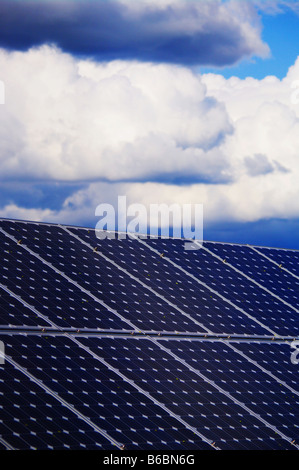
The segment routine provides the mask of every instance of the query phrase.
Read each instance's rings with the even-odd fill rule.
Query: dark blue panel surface
[[[97,426],[104,430],[114,439],[129,448],[158,448],[174,449],[178,447],[184,448],[183,440],[199,449],[211,448],[189,429],[185,427],[175,418],[134,387],[131,382],[121,376],[66,337],[12,335],[4,335],[6,357],[12,358],[20,367],[24,368],[45,386],[57,394],[77,411],[87,417]],[[14,446],[21,448],[31,445],[31,436],[32,424],[29,416],[34,417],[46,435],[50,429],[44,416],[46,410],[60,409],[59,402],[51,395],[44,393],[43,389],[35,384],[27,386],[26,376],[15,370],[7,363],[0,372],[4,374],[2,383],[5,387],[2,397],[2,409],[5,413],[4,432],[7,437],[15,424],[13,409],[17,408],[28,424],[28,436],[23,434],[24,429],[20,427],[20,435],[23,442],[14,442]],[[79,426],[74,424],[74,433],[79,432]],[[54,447],[59,448],[59,444],[54,442]],[[45,444],[35,444],[40,448]],[[59,422],[54,424],[59,428]],[[41,417],[39,422],[39,412]]]
[[[284,361],[286,351],[281,352],[284,345],[276,344],[271,347],[264,345],[263,349],[269,361],[269,356],[274,355],[271,366],[267,365],[263,370],[254,363],[254,352],[259,350],[259,344],[246,345],[247,352],[251,352],[248,356],[249,360],[247,360],[237,352],[244,350],[243,343],[211,341],[182,340],[178,342],[174,340],[158,340],[164,345],[184,360],[192,367],[203,373],[207,379],[215,382],[234,399],[242,402],[256,414],[260,416],[285,434],[291,433],[291,438],[297,440],[299,436],[299,416],[297,412],[299,405],[299,392],[298,381],[288,381],[295,391],[281,385],[282,377],[287,370],[289,375],[294,374],[295,369],[290,360],[290,346],[289,348],[288,363],[282,366],[282,352]],[[265,372],[270,370],[272,374]]]
[[[34,307],[42,314],[49,317],[52,322],[61,327],[119,329],[130,329],[129,325],[120,319],[103,306],[55,271],[4,235],[0,232],[0,246],[2,261],[0,268],[1,282],[12,292],[20,297],[26,302]]]
[[[260,248],[268,257],[281,264],[280,268],[249,247],[209,242],[204,244],[214,255],[204,249],[185,251],[184,240],[167,239],[125,240],[97,239],[94,230],[20,221],[0,220],[0,226],[7,234],[0,232],[1,265],[0,308],[0,338],[5,348],[5,359],[0,371],[0,446],[19,449],[117,449],[123,445],[129,450],[250,449],[298,449],[299,435],[298,400],[298,364],[291,361],[292,343],[299,334],[298,305],[298,252]],[[244,274],[236,272],[229,263]]]
[[[247,440],[247,447],[252,449],[269,448],[280,448],[281,444],[277,444],[275,433],[270,426],[274,426],[283,433],[291,433],[292,440],[298,438],[298,418],[294,418],[292,414],[299,402],[298,397],[292,398],[289,392],[284,393],[277,383],[249,362],[244,364],[242,358],[225,344],[194,341],[159,340],[155,342],[150,340],[133,338],[117,338],[85,339],[81,338],[82,343],[88,346],[107,361],[112,367],[116,367],[131,380],[174,413],[178,414],[191,426],[195,427],[208,438],[215,441],[220,448],[244,448],[243,443]],[[252,414],[237,403],[237,400],[252,410]],[[269,423],[268,427],[257,415],[262,416]],[[277,421],[277,413],[283,413],[281,420]],[[268,391],[269,385],[274,390],[275,396]],[[287,440],[282,448],[290,448]],[[190,367],[182,363],[180,359],[186,360]],[[160,348],[159,344],[163,345],[169,352]],[[170,352],[176,355],[177,359],[172,356]],[[228,357],[222,362],[224,355]],[[292,429],[287,428],[292,425]]]
[[[99,433],[95,431],[87,424],[32,381],[23,373],[6,361],[5,365],[0,365],[0,432],[3,439],[12,447],[19,450],[36,449],[97,449],[112,450],[116,447]]]
[[[38,228],[32,229],[31,224],[19,223],[12,226],[4,226],[5,230],[16,238],[22,239],[22,245],[25,245],[81,286],[101,301],[134,324],[136,328],[147,330],[183,331],[206,332],[205,328],[179,313],[176,308],[131,278],[126,274],[75,239],[69,236],[62,228],[56,227],[51,228],[41,225],[40,233]],[[82,300],[75,297],[75,303],[81,305],[85,300],[94,305],[94,301],[87,296],[61,276],[60,277],[49,267],[28,253],[14,242],[8,239],[10,250],[24,251],[22,258],[33,258],[33,263],[36,267],[36,271],[45,270],[53,291],[57,283],[57,275],[64,291],[72,289]],[[96,238],[94,234],[90,241],[96,245]],[[67,304],[73,305],[67,300],[75,296],[70,294],[66,300]],[[53,308],[58,308],[66,309],[66,305],[58,307],[54,304]],[[109,328],[109,324],[105,326],[99,325],[97,327]],[[35,291],[37,283],[33,278]],[[8,259],[7,263],[16,264]],[[133,326],[126,325],[125,330]],[[6,285],[11,284],[7,278]],[[118,244],[122,242],[114,241]],[[129,263],[128,258],[125,263]]]
[[[203,249],[188,251],[184,250],[182,240],[158,240],[147,240],[147,243],[154,248],[162,252],[174,262],[224,297],[242,309],[247,313],[266,326],[268,330],[281,335],[299,335],[299,325],[298,312],[293,309],[258,286],[231,268],[223,261],[217,259]]]
[[[265,343],[245,342],[243,341],[233,345],[237,350],[246,355],[251,361],[255,362],[278,378],[281,382],[286,384],[299,392],[298,379],[298,364],[292,363],[292,354],[297,352],[292,346],[292,342],[278,343],[269,342]],[[297,355],[299,360],[299,352]]]
[[[295,250],[277,249],[265,247],[255,247],[258,251],[271,259],[276,263],[280,265],[299,277],[299,252]]]
[[[22,304],[22,302],[11,295],[4,290],[0,288],[0,326],[15,326],[44,327],[49,326],[49,323],[44,319],[39,316],[33,311]]]
[[[248,246],[243,246],[215,243],[205,243],[204,246],[212,252],[219,256],[224,260],[269,290],[274,294],[280,297],[294,307],[299,307],[299,279],[297,279],[282,268],[282,261],[278,266],[259,254]]]
[[[200,285],[193,279],[172,265],[158,254],[153,252],[137,241],[129,238],[123,240],[109,239],[98,241],[95,236],[94,232],[82,229],[71,229],[71,231],[87,243],[97,245],[98,251],[139,279],[147,286],[173,303],[190,316],[197,322],[202,325],[208,330],[217,333],[267,334],[267,330],[253,320],[245,316],[233,306],[207,289],[204,285]],[[179,251],[184,254],[184,244],[180,241]],[[177,324],[181,325],[184,320],[180,313]],[[164,252],[161,245],[160,255]],[[194,331],[190,325],[188,331]],[[171,240],[167,240],[167,244],[171,244]],[[177,325],[174,329],[179,329]]]

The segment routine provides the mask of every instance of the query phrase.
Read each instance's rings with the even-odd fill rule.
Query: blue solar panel
[[[263,289],[260,285],[250,279],[241,272],[237,272],[226,262],[226,258],[220,259],[214,257],[204,249],[189,251],[184,251],[182,247],[183,242],[180,240],[159,240],[150,240],[146,242],[157,251],[164,252],[171,262],[179,266],[183,270],[196,278],[198,282],[203,283],[219,295],[223,297],[241,309],[244,316],[249,315],[265,328],[275,334],[286,335],[299,335],[299,329],[298,315],[299,311],[295,304],[287,303],[282,299],[278,297],[276,291],[271,291]],[[292,288],[298,297],[298,283],[296,278],[290,276],[288,281],[293,282]],[[237,251],[243,249],[239,246],[235,245]],[[264,261],[261,257],[261,265],[264,266]],[[204,244],[204,246],[210,246],[213,244]]]
[[[234,343],[234,347],[248,358],[253,364],[257,364],[261,369],[275,377],[279,383],[281,388],[284,383],[291,391],[297,390],[294,396],[298,393],[298,367],[294,364],[290,363],[290,343],[286,342],[282,343],[276,343],[272,341],[262,342],[257,343],[253,342],[242,341],[235,345]]]
[[[279,267],[285,269],[299,277],[299,255],[298,251],[294,250],[280,249],[264,247],[255,247],[255,250],[260,254],[265,256]]]
[[[208,242],[199,250],[184,251],[184,240],[164,239],[98,239],[91,229],[18,221],[0,220],[0,239],[2,254],[0,290],[0,339],[5,347],[5,359],[0,366],[0,448],[30,449],[175,450],[218,449],[299,449],[298,388],[298,364],[291,361],[292,345],[298,334],[298,252]]]
[[[17,226],[10,228],[9,233],[23,237],[22,244],[51,264],[52,268],[47,265],[43,266],[41,261],[29,252],[23,253],[24,263],[20,259],[19,266],[23,267],[31,261],[36,268],[37,273],[43,270],[48,274],[49,281],[53,278],[52,284],[59,282],[61,301],[62,305],[57,306],[54,298],[55,308],[65,312],[65,303],[70,303],[68,299],[73,299],[73,308],[80,307],[85,300],[86,304],[91,302],[94,309],[94,298],[89,300],[88,295],[84,295],[78,286],[70,284],[70,280],[74,281],[108,307],[114,309],[121,315],[125,315],[126,320],[133,322],[136,328],[147,330],[165,330],[172,331],[178,329],[185,331],[207,331],[200,325],[195,323],[187,317],[177,319],[178,313],[176,308],[160,297],[147,290],[140,284],[135,282],[127,275],[112,264],[107,262],[91,250],[85,247],[74,239],[75,247],[71,246],[69,234],[54,226],[52,239],[45,239],[45,226],[39,237],[39,242],[35,236],[32,240],[25,238],[24,232],[28,231],[26,224],[15,224]],[[37,280],[32,277],[32,291],[41,290],[41,285],[37,285]],[[66,275],[56,278],[53,268],[61,271]],[[95,327],[94,321],[89,317],[90,327]],[[132,328],[129,323],[121,327],[127,329]],[[46,296],[48,290],[46,285],[42,287]],[[108,328],[111,324],[107,324],[99,327]],[[7,264],[12,261],[6,255]],[[66,299],[64,293],[71,290]],[[67,321],[61,312],[61,320]],[[16,243],[9,239],[10,244]],[[97,238],[92,241],[96,244]],[[18,279],[19,284],[23,279]],[[36,294],[34,299],[38,301]],[[10,251],[14,250],[10,246]],[[71,322],[71,326],[75,323]]]
[[[30,379],[26,374],[16,368],[7,361],[1,372],[1,390],[0,394],[1,412],[1,437],[14,449],[87,449],[103,449],[108,450],[116,447],[103,436],[94,430],[83,420]]]
[[[299,307],[299,277],[298,279],[290,273],[283,269],[282,262],[278,265],[274,263],[262,256],[255,250],[249,247],[240,247],[227,244],[205,243],[205,248],[220,257],[228,263],[261,285],[280,297],[280,298],[296,307]]]
[[[126,375],[126,380],[119,374],[105,364],[107,358],[105,354],[101,355],[100,361],[65,337],[13,335],[9,334],[6,338],[6,354],[16,362],[20,369],[25,368],[27,373],[38,381],[39,386],[26,385],[22,382],[16,389],[14,380],[10,390],[6,388],[3,394],[4,408],[7,408],[6,400],[13,400],[11,407],[15,407],[16,403],[23,403],[22,412],[28,413],[22,419],[29,421],[30,407],[33,407],[33,416],[37,418],[39,411],[46,416],[48,409],[50,414],[60,408],[60,401],[70,406],[72,413],[69,426],[74,427],[77,418],[83,416],[89,420],[90,426],[98,430],[99,438],[96,442],[100,448],[103,436],[107,436],[104,448],[109,448],[109,437],[115,446],[125,444],[128,449],[146,448],[159,449],[161,439],[165,444],[165,448],[176,449],[183,439],[195,442],[198,448],[207,448],[208,444],[204,442],[190,429],[186,429],[179,421],[146,395],[141,392],[142,388],[132,384],[132,380]],[[31,440],[31,435],[26,436],[22,435],[23,439],[27,437],[29,445],[34,445],[35,439]],[[53,396],[45,397],[44,388],[53,392]],[[62,425],[55,422],[56,434]],[[10,382],[4,380],[3,384],[9,388]],[[42,418],[42,425],[47,429],[46,422]],[[23,427],[19,426],[20,431],[20,435]],[[10,374],[15,378],[15,372]]]
[[[199,331],[211,331],[219,333],[267,334],[267,330],[252,319],[242,313],[235,307],[221,297],[216,295],[203,285],[200,285],[186,274],[173,266],[170,266],[167,260],[152,252],[141,244],[129,239],[119,242],[107,239],[102,241],[99,247],[99,257],[102,253],[110,260],[116,263],[141,282],[149,289],[154,290],[156,294],[161,295],[193,318],[199,325]],[[88,230],[76,229],[70,230],[87,243],[92,241]],[[178,325],[181,326],[183,319],[180,311]],[[183,251],[182,242],[179,249]],[[192,332],[192,327],[188,329]]]
[[[32,310],[27,308],[22,302],[2,288],[0,292],[1,312],[0,319],[1,317],[1,322],[0,327],[7,326],[17,326],[44,327],[49,326],[47,320],[40,316]]]
[[[230,448],[235,438],[235,447],[260,449],[265,435],[269,440],[269,448],[280,448],[273,436],[278,432],[291,432],[291,438],[298,436],[298,418],[293,414],[299,403],[298,395],[293,399],[291,393],[284,393],[277,382],[249,362],[245,363],[229,346],[214,342],[190,340],[156,340],[112,338],[88,339],[80,340],[102,354],[109,364],[116,367],[132,380],[175,413],[180,409],[180,413],[186,422],[196,427],[211,440],[218,436],[220,448]],[[273,399],[272,390],[275,395],[275,402]],[[277,428],[271,430],[271,425]]]

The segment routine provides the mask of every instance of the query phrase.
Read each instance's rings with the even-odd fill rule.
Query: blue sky
[[[228,78],[235,75],[243,79],[249,76],[259,79],[261,79],[269,75],[274,75],[280,79],[284,78],[290,66],[293,65],[298,56],[299,42],[299,14],[289,8],[285,7],[280,14],[272,14],[260,12],[263,26],[262,35],[263,40],[270,46],[271,52],[269,57],[265,59],[259,58],[253,58],[243,61],[238,65],[224,68],[220,71],[216,68],[200,67],[201,72],[208,72],[221,73],[224,77]]]
[[[142,203],[148,208],[152,203],[204,204],[204,239],[293,248],[299,249],[299,49],[299,2],[274,0],[230,1],[204,0],[155,0],[31,1],[15,1],[0,2],[0,78],[5,86],[5,104],[0,105],[0,216],[95,227],[97,220],[94,209],[101,203],[117,204],[117,195],[126,195],[129,203]]]
[[[243,79],[249,76],[259,79],[261,79],[269,75],[274,75],[280,79],[284,78],[290,66],[293,65],[298,56],[299,44],[299,14],[286,7],[280,14],[269,14],[261,13],[263,29],[262,32],[262,39],[270,46],[271,52],[269,57],[265,59],[259,58],[253,58],[246,60],[235,66],[226,67],[221,70],[209,67],[200,67],[201,72],[208,72],[221,73],[224,77],[229,78],[235,75]]]

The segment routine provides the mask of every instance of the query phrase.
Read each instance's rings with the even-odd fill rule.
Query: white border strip
[[[1,443],[5,446],[6,450],[16,450],[15,448],[10,445],[7,441],[0,436],[0,443]]]

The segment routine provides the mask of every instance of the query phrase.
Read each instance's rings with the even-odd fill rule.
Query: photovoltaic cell
[[[20,301],[2,289],[0,292],[1,312],[0,317],[0,327],[5,326],[18,326],[39,327],[43,327],[50,326],[46,320],[39,316],[31,310],[24,306],[21,301]]]
[[[174,303],[206,329],[202,331],[211,330],[216,333],[224,333],[263,334],[268,332],[253,320],[243,315],[233,306],[207,289],[204,285],[200,285],[193,279],[189,277],[183,272],[170,266],[168,262],[139,243],[131,240],[111,240],[107,239],[100,242],[98,251],[128,271],[128,273],[136,277],[150,289],[161,295],[170,302]],[[90,235],[87,230],[71,229],[80,239],[91,242]],[[179,326],[184,321],[180,313]],[[179,248],[183,250],[182,243]]]
[[[104,302],[107,306],[115,310],[121,315],[125,315],[126,319],[134,322],[137,328],[147,330],[155,329],[172,331],[180,329],[184,331],[207,331],[186,317],[182,319],[175,308],[146,289],[141,285],[135,282],[112,264],[106,262],[91,250],[77,242],[76,247],[66,248],[71,244],[67,233],[55,227],[52,241],[45,240],[40,234],[40,242],[35,235],[33,243],[23,235],[29,231],[26,227],[18,228],[21,223],[15,228],[10,230],[10,234],[15,235],[18,231],[18,237],[23,236],[22,243],[32,250],[71,279],[87,290],[100,301]],[[69,285],[70,283],[62,276],[58,276],[62,306],[57,306],[62,312],[66,310],[65,303],[70,301],[64,300],[61,290],[65,293],[71,289],[71,293],[68,294],[68,299],[73,299],[74,309],[85,302],[90,303],[90,299],[77,288]],[[54,278],[52,283],[57,282],[52,269],[45,265],[45,269],[49,274],[49,279]],[[38,270],[41,270],[41,262],[28,253],[28,257],[33,263],[38,265]],[[32,278],[32,290],[40,289],[39,280]],[[71,257],[75,258],[74,263],[70,262]],[[43,286],[43,290],[47,291],[47,286]],[[103,328],[109,328],[109,325],[104,325]],[[124,329],[130,328],[128,323]],[[61,313],[62,321],[65,317]],[[96,327],[94,323],[89,327]],[[61,247],[59,255],[56,254]],[[37,228],[34,233],[37,235]]]
[[[264,247],[256,247],[256,250],[263,255],[266,256],[279,266],[286,269],[297,276],[299,276],[299,255],[298,251],[294,250],[284,250],[272,248]]]
[[[190,252],[182,250],[182,240],[168,240],[159,239],[147,241],[147,243],[167,256],[172,261],[179,265],[183,269],[215,291],[261,323],[265,325],[273,332],[283,335],[288,335],[293,334],[298,335],[299,331],[298,312],[295,305],[289,306],[280,299],[276,297],[276,291],[271,293],[263,289],[255,283],[251,282],[248,278],[237,272],[225,263],[226,259],[221,260],[217,259],[202,249],[192,251],[190,257]],[[297,284],[293,282],[296,295],[298,290]]]
[[[243,367],[242,361],[229,347],[191,340],[187,342],[183,341],[163,340],[164,346],[177,355],[178,360],[159,348],[160,339],[155,343],[146,340],[107,338],[103,339],[82,339],[83,344],[90,344],[93,349],[104,355],[107,362],[112,366],[116,366],[132,380],[175,413],[180,409],[180,414],[191,426],[195,426],[212,441],[216,434],[221,441],[221,448],[229,448],[232,444],[231,439],[242,437],[238,445],[242,448],[246,440],[249,448],[260,449],[259,441],[266,437],[274,436],[276,431],[266,428],[265,424],[242,408],[234,399],[240,400],[247,405],[251,404],[254,414],[262,412],[271,419],[271,413],[276,417],[278,412],[285,413],[281,418],[280,425],[276,424],[277,429],[288,430],[288,426],[294,426],[293,437],[298,436],[298,420],[292,413],[299,404],[299,396],[294,400],[289,397],[290,402],[285,402],[286,396],[273,381],[264,378],[263,373],[249,363]],[[275,393],[275,404],[272,403],[273,396],[267,396],[267,384],[263,385],[263,381],[268,380]],[[191,370],[179,360],[186,360],[193,368]],[[210,381],[214,381],[220,384],[223,391],[213,385]],[[227,364],[222,363],[224,353],[228,354]],[[279,448],[274,440],[269,448]],[[197,368],[208,381],[196,374]]]
[[[0,381],[1,385],[0,399],[1,407],[1,418],[0,425],[2,438],[14,448],[22,450],[33,449],[99,449],[111,450],[116,447],[111,444],[99,433],[92,430],[87,424],[31,380],[23,373],[8,363],[1,367]]]
[[[0,268],[0,339],[5,347],[5,361],[0,367],[0,448],[33,449],[130,449],[135,450],[246,449],[299,449],[298,403],[298,364],[291,361],[292,346],[298,335],[298,252],[294,251],[207,242],[198,250],[184,250],[184,240],[158,238],[139,240],[127,237],[123,240],[107,238],[98,239],[93,229],[20,221],[0,220],[0,241],[2,261]]]
[[[67,338],[59,338],[51,336],[39,336],[9,335],[6,339],[6,354],[13,358],[19,366],[23,368],[44,386],[49,389],[74,408],[73,415],[79,413],[90,419],[94,425],[102,429],[114,439],[130,448],[141,448],[149,446],[154,449],[159,447],[161,438],[165,443],[166,448],[175,449],[182,439],[194,438],[194,433],[183,428],[179,421],[172,419],[167,425],[167,417],[166,412],[119,375],[104,364],[79,348]],[[44,416],[49,407],[51,413],[52,409],[59,408],[59,401],[53,397],[47,397],[42,403],[43,389],[35,386],[35,393],[27,392],[24,383],[20,384],[21,389],[14,390],[14,382],[11,390],[7,390],[7,395],[17,403],[15,396],[23,403],[22,412],[27,411],[30,415],[30,406],[34,408],[33,416],[38,417],[39,410]],[[196,438],[198,448],[206,448],[208,445]],[[178,431],[177,436],[174,427],[171,422],[175,423]],[[32,436],[27,436],[30,444]],[[157,428],[160,436],[157,441]],[[8,381],[5,386],[10,386]]]
[[[285,383],[289,386],[291,390],[297,390],[297,396],[298,394],[298,365],[294,364],[290,361],[290,343],[286,342],[277,344],[272,342],[254,344],[256,342],[247,342],[243,341],[233,345],[235,349],[241,352],[254,363],[256,363],[264,370],[272,374],[277,378],[281,389],[281,384]]]
[[[206,243],[205,247],[212,252],[216,254],[226,261],[240,270],[245,274],[261,284],[264,287],[271,290],[275,294],[279,296],[284,300],[291,303],[294,307],[299,307],[299,280],[286,271],[282,269],[282,262],[278,265],[276,265],[264,257],[260,256],[258,252],[254,251],[249,247],[242,247],[226,244]]]

